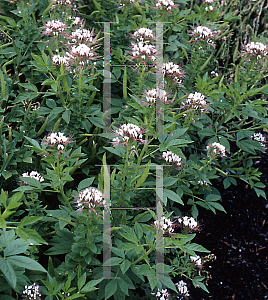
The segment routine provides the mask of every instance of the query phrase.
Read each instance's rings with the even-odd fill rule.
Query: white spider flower
[[[147,104],[152,106],[156,104],[156,99],[159,98],[162,103],[168,104],[170,101],[167,100],[168,96],[167,92],[163,89],[158,88],[155,88],[145,91],[145,95],[146,101]]]
[[[70,38],[72,41],[73,42],[78,43],[82,41],[87,42],[92,42],[94,41],[93,36],[93,32],[87,29],[76,29],[76,30],[72,32]]]
[[[39,181],[39,182],[43,182],[44,180],[44,179],[37,171],[33,171],[31,172],[30,173],[30,174],[27,172],[24,173],[20,176],[24,177],[28,177],[33,178]]]
[[[66,24],[58,20],[51,20],[53,21],[49,21],[44,25],[45,30],[44,34],[47,35],[51,35],[58,36],[59,33],[63,33],[66,29]]]
[[[211,75],[216,77],[220,76],[219,75],[217,72],[213,71],[211,71]]]
[[[252,138],[260,143],[262,147],[266,147],[265,146],[264,142],[266,141],[265,137],[260,133],[255,133],[250,137]]]
[[[158,289],[157,293],[150,293],[153,295],[157,298],[159,298],[159,300],[166,300],[170,299],[169,297],[170,295],[167,290],[168,289],[162,289],[161,291]]]
[[[118,130],[114,131],[114,133],[119,137],[116,137],[114,138],[112,143],[116,145],[120,144],[127,145],[130,140],[137,141],[135,142],[143,143],[143,131],[141,128],[134,124],[128,123],[129,124],[124,124],[121,126],[120,126]]]
[[[156,48],[154,45],[145,43],[141,41],[140,42],[133,44],[132,42],[132,59],[141,58],[144,60],[147,58],[152,60],[153,61],[157,60],[156,59],[155,55],[156,53]]]
[[[208,13],[208,11],[213,11],[214,7],[213,9],[213,6],[208,6],[210,7],[205,7],[205,9]]]
[[[78,211],[81,211],[85,209],[89,209],[91,212],[96,206],[96,205],[104,207],[106,203],[104,199],[104,197],[103,193],[98,190],[94,188],[90,187],[83,190],[79,193],[77,200],[75,203],[77,203]]]
[[[198,183],[198,185],[203,186],[205,185],[206,186],[210,185],[205,181],[201,180],[199,180]]]
[[[215,42],[212,40],[214,39],[219,35],[220,31],[213,31],[207,27],[205,26],[197,26],[190,34],[194,36],[195,36],[195,41],[199,40],[201,41],[205,41],[207,44],[212,46],[215,47]]]
[[[211,151],[209,150],[213,149],[213,155],[220,155],[222,157],[226,156],[226,150],[224,146],[219,143],[216,142],[212,143],[213,144],[207,146],[207,151]]]
[[[205,3],[208,4],[214,3],[214,0],[204,0]]]
[[[182,218],[178,218],[178,222],[182,224],[180,225],[186,226],[184,227],[189,227],[191,229],[195,229],[193,228],[197,227],[198,224],[193,217],[188,217],[186,216]]]
[[[243,45],[244,51],[241,52],[245,54],[245,55],[252,56],[256,56],[258,60],[262,58],[263,57],[267,57],[268,55],[268,47],[262,43],[258,42],[253,42],[249,43],[244,46]]]
[[[202,262],[201,257],[197,255],[198,256],[190,256],[190,260],[195,263],[196,266],[202,266]]]
[[[189,94],[185,101],[182,101],[183,107],[181,108],[191,109],[195,110],[197,113],[200,112],[202,113],[203,112],[207,110],[207,106],[208,106],[207,102],[203,99],[205,99],[205,96],[200,93],[196,92],[194,94],[192,93]]]
[[[63,64],[63,66],[69,66],[70,58],[71,57],[65,56],[55,55],[52,57],[52,61],[54,65],[59,65]]]
[[[173,224],[171,220],[169,219],[171,218],[167,218],[163,216],[158,220],[154,221],[154,227],[158,229],[162,230],[163,234],[167,231],[170,233],[174,232]]]
[[[71,52],[70,54],[74,56],[87,57],[93,57],[94,55],[93,49],[84,44],[80,44],[77,46],[73,46],[71,50]]]
[[[179,78],[184,78],[184,72],[180,66],[173,63],[173,62],[169,62],[167,63],[163,63],[162,68],[163,75],[168,77],[172,77],[175,83],[180,84],[181,84],[181,79]]]
[[[25,286],[25,289],[24,289],[22,297],[26,298],[30,300],[41,300],[41,294],[39,290],[39,285],[35,283],[33,283],[33,284],[29,286]]]
[[[48,135],[44,141],[49,146],[54,148],[56,146],[57,149],[59,150],[63,150],[66,146],[67,144],[71,142],[70,139],[70,137],[67,137],[63,134],[65,133],[58,132],[56,133],[52,133]]]
[[[177,283],[175,283],[175,285],[181,295],[186,296],[190,296],[187,286],[187,284],[182,280],[181,280]]]
[[[170,11],[180,5],[175,5],[173,1],[171,0],[157,0],[156,7],[157,8],[159,9],[162,8],[168,11]]]
[[[150,39],[154,39],[155,37],[152,30],[147,28],[141,28],[136,31],[135,31],[133,35],[130,35],[134,38],[139,42],[140,41],[142,41]]]
[[[175,164],[179,167],[181,167],[182,163],[182,158],[175,154],[170,151],[166,151],[168,152],[163,152],[162,156],[167,163],[170,164]]]

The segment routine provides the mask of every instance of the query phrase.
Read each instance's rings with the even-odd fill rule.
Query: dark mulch
[[[268,201],[262,198],[258,198],[253,190],[240,180],[237,186],[232,186],[228,189],[224,191],[222,183],[219,183],[217,188],[220,190],[223,200],[222,204],[228,213],[219,212],[215,215],[211,212],[203,210],[200,211],[199,219],[203,225],[202,231],[198,233],[195,241],[205,246],[218,258],[214,261],[205,263],[205,269],[209,271],[211,279],[208,280],[208,288],[211,293],[207,294],[199,289],[191,289],[191,300],[205,300],[213,299],[217,300],[230,299],[241,300],[239,299],[254,300],[259,300],[268,299]],[[259,168],[262,173],[261,181],[266,184],[265,192],[268,197],[268,154],[263,154],[260,160],[254,162],[254,166]]]

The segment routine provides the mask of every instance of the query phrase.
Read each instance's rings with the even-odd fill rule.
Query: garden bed
[[[208,287],[210,294],[204,292],[193,288],[191,292],[192,299],[238,299],[252,299],[257,300],[268,299],[268,283],[266,275],[268,268],[267,254],[268,230],[268,223],[267,219],[268,211],[268,202],[262,198],[258,198],[254,192],[244,183],[240,181],[237,186],[232,186],[227,190],[224,191],[221,183],[218,183],[218,188],[222,193],[223,205],[228,213],[219,212],[215,215],[208,211],[200,210],[200,218],[203,225],[203,230],[196,236],[197,243],[203,243],[218,258],[214,261],[205,263],[205,267],[210,273],[210,278],[208,282]],[[261,179],[266,185],[265,191],[268,192],[268,158],[267,154],[262,154],[260,160],[256,160],[254,164],[263,173]]]

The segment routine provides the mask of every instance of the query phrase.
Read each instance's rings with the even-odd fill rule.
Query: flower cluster
[[[58,37],[59,33],[63,33],[66,29],[66,24],[58,20],[52,20],[47,22],[44,27],[45,31],[44,32],[45,35],[51,35],[51,34]]]
[[[135,31],[133,35],[130,35],[138,41],[142,41],[143,42],[145,40],[155,39],[155,37],[152,30],[147,28],[141,28],[136,31]]]
[[[211,4],[214,3],[214,0],[205,0],[203,1],[207,4]]]
[[[154,45],[150,44],[150,41],[155,38],[151,30],[147,28],[140,28],[139,30],[135,31],[135,32],[131,37],[135,39],[135,43],[131,43],[131,54],[132,58],[131,59],[133,60],[141,58],[141,62],[144,62],[149,59],[149,61],[155,61],[156,59],[156,48]]]
[[[208,186],[209,185],[206,181],[200,180],[199,179],[198,184],[201,186],[205,186],[203,185]]]
[[[118,130],[114,131],[114,133],[118,136],[114,138],[112,143],[115,145],[117,145],[121,144],[126,145],[131,141],[135,141],[141,143],[143,143],[143,139],[142,141],[143,135],[143,131],[141,128],[134,124],[128,123],[129,124],[124,124],[121,126],[120,126]]]
[[[209,151],[209,153],[212,149],[212,153],[214,156],[219,155],[222,157],[226,156],[226,150],[224,146],[219,143],[215,142],[207,146],[207,151]]]
[[[58,150],[63,150],[67,144],[71,142],[69,137],[67,137],[63,134],[65,133],[57,132],[59,133],[52,133],[47,136],[45,140],[45,144],[46,142],[50,147],[54,147],[56,146]]]
[[[213,71],[212,70],[210,74],[213,76],[218,77],[219,75],[217,72]]]
[[[175,5],[173,1],[171,0],[157,0],[156,7],[157,8],[159,9],[162,8],[168,11],[170,11],[180,5]]]
[[[162,230],[163,234],[168,231],[170,233],[172,233],[174,230],[172,220],[171,222],[170,218],[167,218],[163,216],[160,220],[158,220],[154,221],[154,227],[160,230]]]
[[[72,20],[72,25],[75,26],[82,26],[84,22],[84,20],[79,17],[71,17],[70,15],[69,19]]]
[[[67,56],[56,55],[55,54],[52,58],[53,65],[60,65],[62,64],[64,66],[69,66],[70,60],[71,58]]]
[[[94,210],[95,212],[94,208],[98,205],[104,207],[105,205],[104,195],[98,190],[94,188],[90,187],[91,188],[87,188],[81,191],[80,192],[76,202],[74,203],[77,203],[78,211],[82,211],[85,209],[89,209],[90,211]]]
[[[24,173],[20,176],[24,177],[28,177],[33,178],[39,181],[39,182],[43,182],[44,180],[44,179],[37,171],[33,171],[31,172],[30,173],[30,174],[27,172]]]
[[[167,290],[168,289],[162,289],[160,292],[159,288],[157,293],[150,293],[153,295],[157,298],[159,298],[159,300],[168,300],[170,295]]]
[[[187,286],[187,284],[182,280],[181,280],[177,283],[175,283],[176,288],[177,288],[179,293],[184,296],[190,296]]]
[[[22,297],[26,298],[30,300],[41,300],[40,295],[41,297],[41,294],[39,290],[39,285],[35,283],[33,283],[33,284],[29,286],[25,286],[25,291],[24,289]]]
[[[255,133],[250,137],[252,138],[260,143],[262,147],[266,147],[265,146],[264,142],[266,141],[264,136],[260,133]]]
[[[155,56],[156,52],[156,48],[154,45],[145,43],[140,41],[141,42],[135,43],[137,44],[132,44],[132,55],[134,59],[136,58],[140,58],[144,61],[148,58],[155,62],[156,58]]]
[[[207,103],[204,99],[205,99],[205,96],[200,93],[196,92],[193,94],[194,93],[190,93],[185,101],[182,101],[183,107],[181,108],[191,109],[195,111],[197,113],[201,112],[201,113],[206,111],[207,109],[208,104]]]
[[[146,101],[147,104],[152,106],[156,104],[156,99],[159,98],[159,100],[165,104],[168,104],[170,101],[167,100],[168,96],[167,92],[163,89],[157,88],[153,88],[155,89],[152,89],[145,91],[145,95]]]
[[[182,165],[181,160],[183,159],[181,158],[177,155],[171,152],[172,151],[166,151],[168,152],[163,152],[162,156],[168,164],[176,164],[179,168]]]
[[[205,7],[205,10],[208,12],[214,11],[212,10],[214,9],[213,6],[209,5],[211,6]]]
[[[194,36],[195,37],[195,41],[205,41],[207,44],[212,46],[215,47],[215,44],[213,40],[214,39],[219,35],[220,31],[213,31],[207,27],[205,26],[199,26],[195,28],[190,34]]]
[[[190,256],[190,261],[194,262],[196,266],[202,266],[202,261],[201,257],[197,255],[198,256]]]
[[[179,222],[182,226],[186,227],[190,227],[188,228],[193,229],[196,227],[197,227],[198,224],[193,217],[188,217],[186,216],[182,218],[178,218],[178,224]]]
[[[258,60],[264,57],[267,57],[268,55],[268,47],[265,45],[259,42],[253,43],[255,42],[251,42],[244,46],[243,45],[244,51],[241,52],[248,56],[252,56],[257,57]]]
[[[177,65],[172,62],[167,62],[169,63],[163,63],[162,68],[163,75],[167,77],[172,77],[175,83],[180,84],[181,84],[181,78],[184,78],[184,73],[179,65]]]
[[[94,42],[94,36],[93,31],[91,31],[87,29],[77,29],[71,33],[70,40],[74,43],[79,43],[80,41],[89,42],[91,43]]]

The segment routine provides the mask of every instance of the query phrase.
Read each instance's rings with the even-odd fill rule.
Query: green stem
[[[138,263],[142,260],[146,258],[154,249],[155,251],[155,243],[146,253],[135,261],[130,265],[130,268],[137,264]]]
[[[119,208],[121,205],[122,199],[125,185],[126,175],[128,163],[129,156],[130,150],[130,143],[128,143],[127,148],[126,158],[124,166],[123,174],[122,185],[120,193],[119,202]]]

